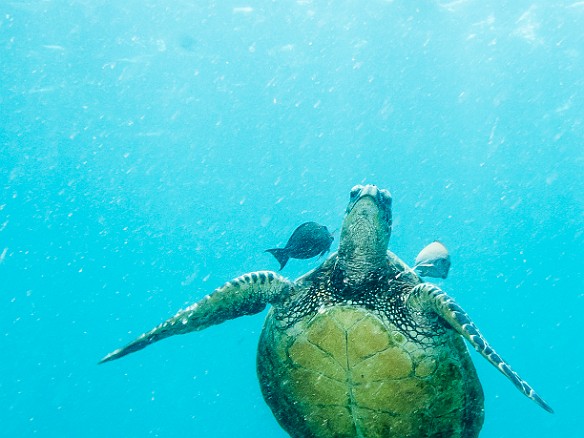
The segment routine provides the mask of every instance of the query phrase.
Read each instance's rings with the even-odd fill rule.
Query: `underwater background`
[[[394,223],[390,249],[411,265],[420,248],[438,238],[450,249],[453,265],[448,279],[437,283],[458,300],[499,353],[556,411],[551,415],[520,394],[509,381],[475,352],[471,353],[485,391],[486,418],[481,437],[582,437],[584,343],[580,332],[584,322],[584,1],[463,0],[421,1],[205,1],[5,0],[0,7],[0,436],[74,437],[285,436],[262,399],[255,373],[255,352],[264,314],[246,317],[185,336],[177,336],[118,361],[98,366],[96,361],[237,275],[254,270],[279,268],[275,259],[263,250],[284,244],[297,225],[312,220],[339,229],[352,185],[372,183],[392,191]],[[291,279],[317,266],[322,260],[291,260],[282,272]]]

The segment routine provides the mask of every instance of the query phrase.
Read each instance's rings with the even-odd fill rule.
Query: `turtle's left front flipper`
[[[200,330],[241,316],[259,313],[270,303],[278,302],[288,296],[293,285],[289,280],[272,271],[259,271],[245,274],[228,282],[200,301],[179,312],[169,319],[125,346],[106,355],[99,363],[111,361],[144,348],[153,343],[171,336]]]
[[[461,335],[485,358],[510,380],[521,392],[548,412],[553,413],[553,409],[536,393],[534,389],[515,372],[496,352],[488,343],[465,311],[450,297],[438,287],[428,282],[415,286],[406,300],[407,307],[415,311],[430,312],[435,314],[444,320]]]

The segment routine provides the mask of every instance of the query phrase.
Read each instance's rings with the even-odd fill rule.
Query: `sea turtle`
[[[413,270],[387,249],[391,230],[391,197],[388,191],[367,185],[353,187],[342,229],[338,252],[331,255],[322,265],[292,282],[272,271],[251,272],[234,279],[124,347],[107,355],[101,362],[114,360],[170,336],[198,330],[244,315],[256,314],[271,304],[260,339],[257,358],[257,371],[263,395],[281,426],[293,437],[466,437],[477,437],[483,423],[483,392],[463,338],[500,371],[525,395],[551,413],[551,408],[502,359],[489,345],[461,307],[436,285],[424,282]]]

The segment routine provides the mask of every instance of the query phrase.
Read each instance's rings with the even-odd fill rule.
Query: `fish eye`
[[[363,186],[361,185],[355,185],[351,190],[350,195],[350,199],[353,200],[359,195],[363,188]]]

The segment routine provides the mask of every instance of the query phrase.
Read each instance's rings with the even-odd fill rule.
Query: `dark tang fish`
[[[265,250],[274,256],[280,264],[280,270],[282,270],[290,258],[303,259],[308,259],[325,253],[329,250],[334,238],[325,226],[320,225],[314,222],[307,222],[297,227],[284,248],[277,248]]]

